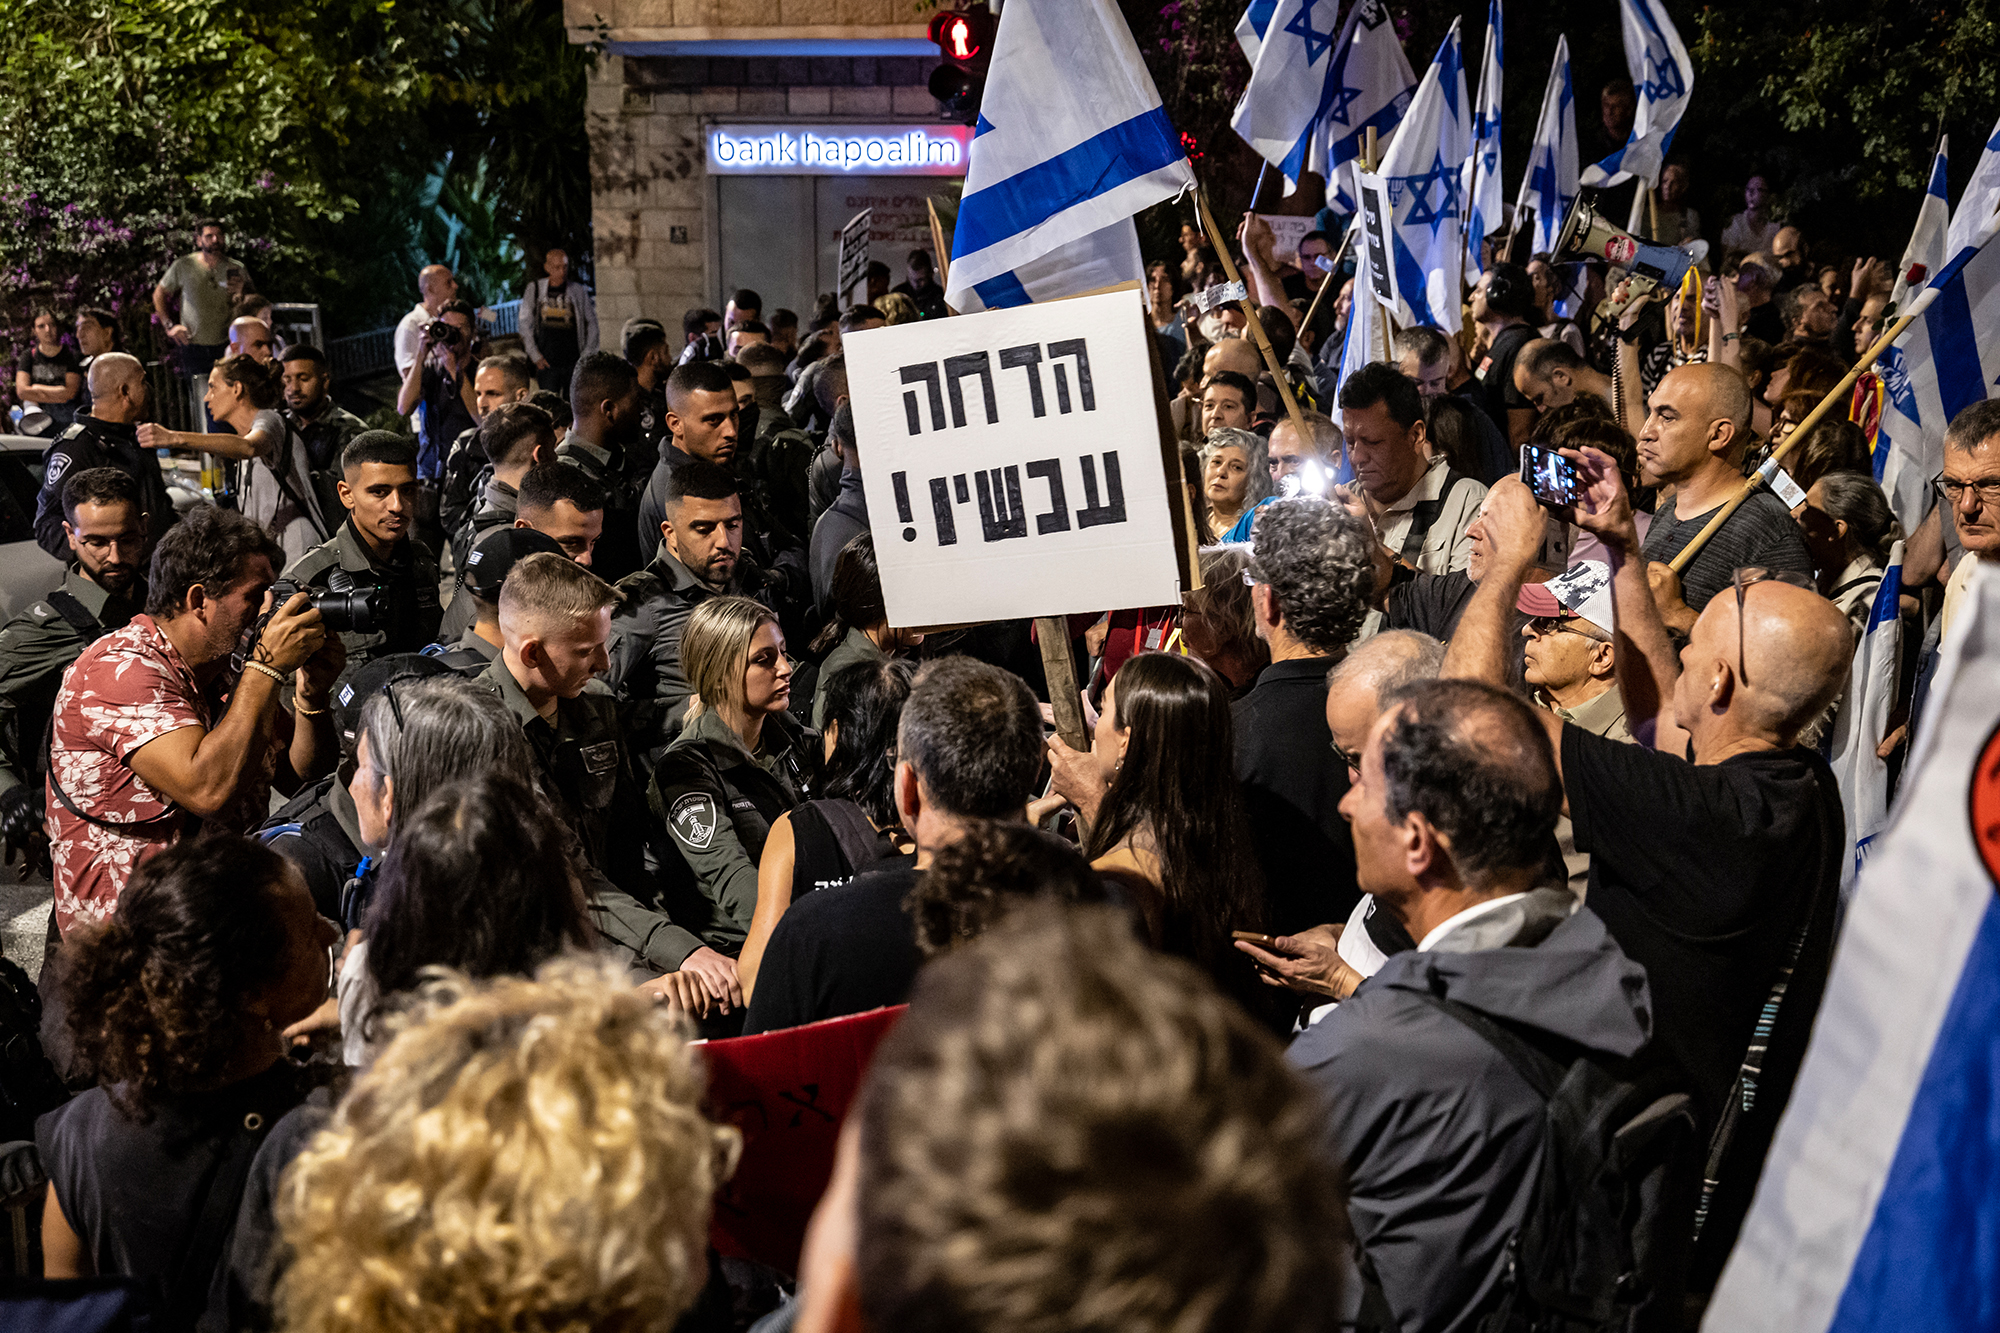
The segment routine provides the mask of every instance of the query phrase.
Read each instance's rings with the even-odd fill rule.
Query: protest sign
[[[844,298],[852,296],[856,286],[864,281],[870,257],[870,242],[873,208],[862,210],[843,227],[839,242],[838,289]],[[857,302],[865,300],[865,291],[861,296],[852,298]]]
[[[909,628],[1178,603],[1183,577],[1168,479],[1179,481],[1178,456],[1169,474],[1159,423],[1159,386],[1141,296],[1130,290],[852,333],[845,338],[849,390],[876,553],[890,624]]]
[[[1355,174],[1359,190],[1363,235],[1369,262],[1369,274],[1377,300],[1393,312],[1399,305],[1391,233],[1393,227],[1394,209],[1386,182],[1382,177],[1357,169]]]
[[[1308,232],[1315,229],[1315,217],[1309,216],[1258,214],[1260,218],[1270,227],[1274,237],[1273,258],[1281,264],[1298,265],[1298,248],[1301,240]]]

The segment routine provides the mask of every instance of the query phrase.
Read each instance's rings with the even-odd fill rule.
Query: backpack
[[[40,1038],[42,1009],[39,991],[24,969],[11,960],[0,958],[0,1141],[34,1140],[35,1119],[65,1103],[70,1096],[43,1050]]]
[[[1508,1243],[1509,1260],[1498,1305],[1475,1326],[1479,1333],[1590,1333],[1672,1326],[1679,1316],[1700,1152],[1693,1103],[1675,1072],[1662,1063],[1603,1062],[1579,1056],[1564,1062],[1515,1030],[1465,1005],[1432,993],[1420,997],[1454,1018],[1498,1050],[1546,1103],[1543,1152],[1520,1228]]]
[[[767,511],[778,527],[796,544],[809,536],[810,497],[809,478],[813,462],[819,450],[808,433],[795,427],[768,432],[752,443],[748,469],[762,493]]]

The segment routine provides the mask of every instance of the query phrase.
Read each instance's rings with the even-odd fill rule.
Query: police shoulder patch
[[[705,851],[713,844],[718,822],[718,814],[714,800],[706,792],[690,792],[684,794],[675,801],[669,814],[669,824],[675,836],[692,850]]]

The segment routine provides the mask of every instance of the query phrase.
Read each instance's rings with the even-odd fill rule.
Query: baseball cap
[[[398,653],[384,656],[369,662],[336,689],[332,700],[337,728],[350,746],[358,729],[362,709],[368,699],[382,691],[385,686],[437,676],[455,674],[451,668],[436,658],[419,653]]]
[[[1588,621],[1607,633],[1612,631],[1613,617],[1610,591],[1611,573],[1608,564],[1588,560],[1577,562],[1559,576],[1544,583],[1524,584],[1517,598],[1517,609],[1532,617],[1576,618]]]
[[[464,587],[478,600],[497,604],[504,579],[516,563],[530,555],[545,552],[563,554],[561,546],[553,539],[531,528],[504,527],[489,534],[479,542],[467,557],[464,575]]]

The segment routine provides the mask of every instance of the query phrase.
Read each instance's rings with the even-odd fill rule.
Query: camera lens
[[[363,591],[341,592],[321,592],[314,596],[313,605],[320,613],[327,630],[334,632],[370,633],[376,629],[379,616],[378,590],[371,589]]]

